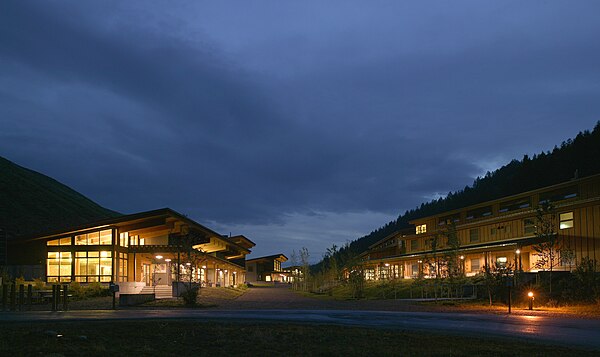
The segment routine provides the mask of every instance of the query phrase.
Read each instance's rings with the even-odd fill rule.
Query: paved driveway
[[[376,301],[331,301],[308,298],[293,293],[286,286],[273,288],[252,288],[245,294],[234,300],[226,301],[217,309],[159,309],[147,310],[143,309],[52,312],[0,312],[0,322],[36,321],[97,320],[147,319],[252,320],[319,323],[387,329],[440,331],[446,333],[479,336],[499,336],[530,339],[564,345],[580,345],[600,351],[600,320],[562,318],[543,316],[476,314],[408,311],[373,311],[373,302],[389,308],[411,310],[419,307],[408,302],[398,300]]]

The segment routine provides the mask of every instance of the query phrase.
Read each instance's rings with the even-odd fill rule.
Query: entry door
[[[151,278],[151,273],[150,264],[143,264],[143,275],[142,279],[144,283],[148,286],[150,286]]]

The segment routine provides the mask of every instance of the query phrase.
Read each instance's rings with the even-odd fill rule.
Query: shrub
[[[84,289],[79,282],[72,282],[69,287],[69,291],[75,299],[81,299],[85,297],[84,293]]]
[[[92,282],[87,285],[84,289],[84,294],[86,298],[96,297],[109,296],[110,296],[110,292],[109,289],[98,282]]]
[[[181,295],[183,299],[186,306],[195,306],[197,303],[197,298],[199,290],[199,287],[195,286],[194,286],[187,288]]]
[[[37,290],[44,290],[46,286],[46,282],[39,278],[35,278],[33,282],[34,289]]]

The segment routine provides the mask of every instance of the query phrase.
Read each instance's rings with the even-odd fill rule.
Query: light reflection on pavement
[[[167,309],[163,310],[102,310],[51,312],[0,312],[0,322],[35,321],[110,320],[169,319],[226,320],[253,320],[327,324],[401,330],[436,330],[448,333],[478,336],[480,337],[497,336],[525,338],[565,345],[577,345],[600,349],[600,321],[596,320],[557,318],[534,316],[489,315],[458,313],[412,312],[329,310],[211,310],[188,309]]]

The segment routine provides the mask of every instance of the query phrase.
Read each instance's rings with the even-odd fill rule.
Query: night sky
[[[467,186],[478,176],[525,155],[547,150],[600,121],[600,1],[255,1],[5,1],[0,2],[0,156],[57,179],[104,206],[126,214],[168,206],[224,234],[243,234],[257,243],[252,256],[285,253],[307,246],[315,262],[328,247],[361,237],[421,203]]]

